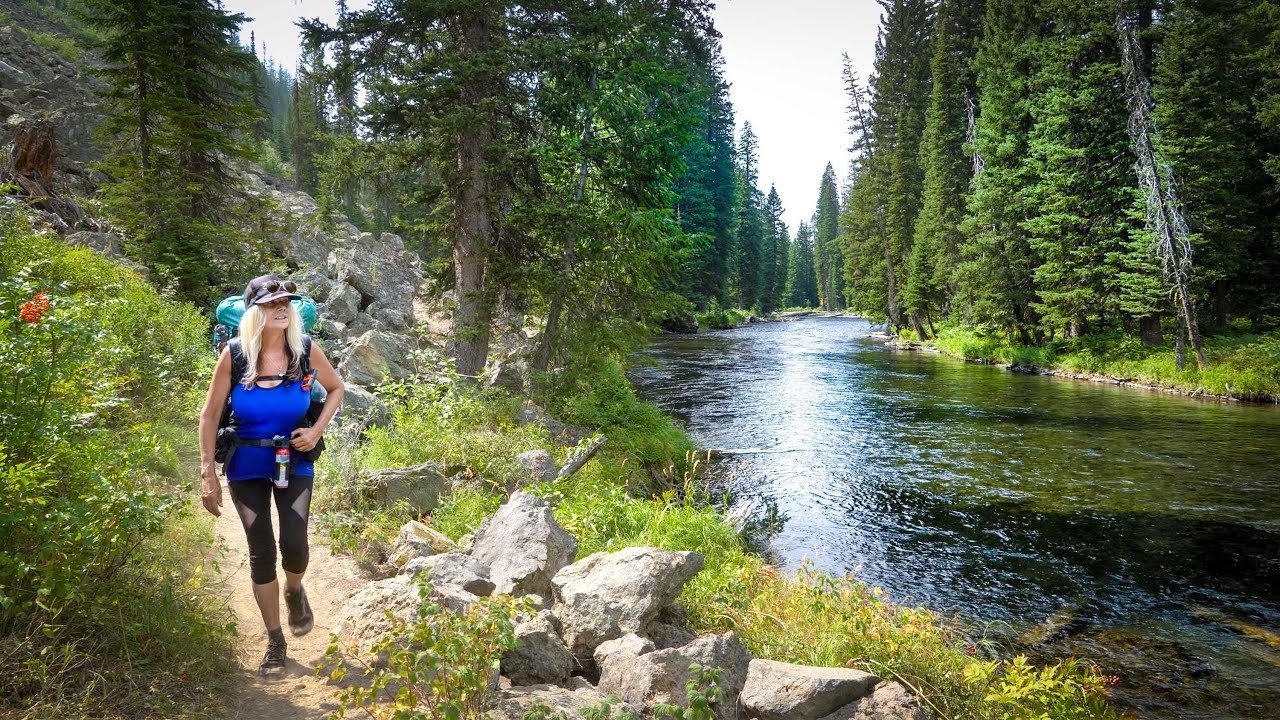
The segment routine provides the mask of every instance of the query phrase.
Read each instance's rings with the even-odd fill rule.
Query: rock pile
[[[595,553],[574,562],[578,544],[552,517],[548,502],[519,490],[480,527],[468,553],[416,522],[405,526],[392,551],[401,574],[368,584],[351,599],[338,620],[339,636],[364,652],[391,627],[384,610],[407,620],[414,617],[420,604],[415,577],[430,570],[436,602],[457,612],[493,592],[537,597],[544,610],[520,618],[515,630],[521,644],[501,658],[498,697],[492,718],[521,720],[529,709],[540,704],[571,719],[612,699],[615,707],[639,716],[651,716],[657,704],[685,705],[692,665],[719,669],[723,699],[713,706],[718,720],[925,720],[931,715],[902,685],[853,669],[802,666],[753,658],[733,632],[695,637],[685,628],[670,623],[677,595],[704,565],[701,554],[637,546],[611,553]]]

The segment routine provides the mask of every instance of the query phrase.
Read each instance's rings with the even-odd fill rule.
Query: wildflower
[[[968,644],[966,648],[966,654],[971,657],[976,656],[976,647],[972,644]]]
[[[19,316],[21,320],[30,324],[37,324],[42,320],[43,316],[50,308],[50,303],[47,292],[41,291],[36,294],[31,300],[20,305],[19,310]]]
[[[1108,675],[1103,678],[1103,684],[1110,686],[1114,686],[1120,682],[1120,678],[1115,675]]]

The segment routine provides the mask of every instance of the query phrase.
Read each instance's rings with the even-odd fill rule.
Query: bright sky
[[[881,10],[874,0],[719,0],[714,22],[723,36],[724,69],[737,122],[750,121],[759,140],[759,180],[763,193],[775,184],[785,209],[784,219],[793,235],[800,221],[809,219],[815,209],[821,175],[827,162],[833,163],[838,182],[844,181],[849,161],[845,94],[841,74],[841,52],[847,52],[864,83],[873,68],[875,34]],[[299,40],[295,20],[300,17],[317,17],[332,23],[336,18],[334,0],[223,0],[224,7],[253,19],[244,25],[245,36],[253,29],[260,47],[265,41],[269,55],[290,69],[297,65]],[[369,0],[348,0],[349,9],[368,7]]]

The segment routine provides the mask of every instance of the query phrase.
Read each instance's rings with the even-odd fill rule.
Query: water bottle
[[[275,454],[276,474],[273,480],[275,487],[282,490],[288,488],[289,480],[290,450],[285,447],[278,447]]]

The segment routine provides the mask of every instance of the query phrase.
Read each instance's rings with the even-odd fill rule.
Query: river
[[[634,361],[631,376],[639,394],[675,416],[700,446],[728,451],[734,502],[776,507],[784,519],[769,546],[788,567],[807,562],[881,586],[900,602],[928,606],[975,634],[1044,659],[1072,655],[1091,659],[1122,679],[1112,694],[1118,706],[1145,718],[1280,718],[1280,411],[1056,378],[1025,375],[930,354],[886,349],[863,320],[814,318],[690,336],[660,336]]]

